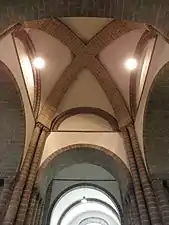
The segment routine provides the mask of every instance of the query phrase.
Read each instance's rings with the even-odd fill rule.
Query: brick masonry
[[[163,184],[163,180],[157,179],[155,181],[155,178],[152,182],[153,188],[156,194],[158,204],[160,205],[160,210],[162,217],[163,222],[165,225],[169,225],[169,204],[166,193],[165,194],[165,189]]]
[[[36,52],[35,47],[30,37],[27,32],[23,29],[22,24],[20,28],[21,29],[16,29],[12,32],[14,44],[16,45],[15,38],[19,39],[23,44],[26,52],[29,58],[30,62],[32,62],[36,55]],[[32,67],[33,76],[34,80],[34,95],[33,110],[35,118],[37,118],[39,111],[40,104],[41,92],[41,87],[40,74],[39,70],[38,70],[34,67]],[[17,47],[16,50],[16,51],[18,55]]]
[[[159,178],[168,179],[169,171],[169,150],[168,152],[169,140],[168,136],[169,130],[169,126],[167,125],[169,121],[169,106],[168,102],[169,90],[168,86],[169,84],[169,63],[166,63],[157,75],[150,89],[149,95],[147,101],[147,105],[145,113],[144,130],[144,139],[145,153],[148,165],[149,173],[150,171],[151,176]]]
[[[45,125],[50,126],[54,118],[55,111],[65,92],[71,83],[76,77],[75,73],[84,66],[88,66],[100,83],[105,91],[109,100],[114,108],[120,128],[121,127],[128,124],[131,120],[129,113],[121,96],[118,90],[109,78],[109,74],[95,57],[103,47],[105,47],[112,39],[112,34],[114,40],[123,34],[135,28],[133,26],[129,26],[124,22],[115,21],[109,26],[104,29],[98,36],[96,35],[87,46],[70,31],[68,37],[64,39],[63,34],[66,28],[62,23],[61,27],[58,20],[44,20],[42,21],[29,22],[24,24],[28,27],[38,28],[48,32],[57,38],[62,38],[62,42],[67,45],[76,56],[71,66],[63,75],[61,80],[56,85],[48,99],[51,108],[44,108],[41,115],[41,118]],[[165,1],[159,4],[157,1],[152,4],[142,0],[135,3],[123,0],[117,4],[115,1],[76,1],[44,1],[36,1],[22,2],[16,1],[15,7],[11,1],[6,2],[1,6],[0,23],[2,29],[11,23],[26,20],[32,20],[46,17],[67,16],[91,16],[114,17],[122,19],[129,19],[148,22],[154,24],[165,32],[168,33],[168,16],[167,5]],[[134,215],[140,219],[142,225],[149,225],[150,221],[154,224],[161,224],[161,222],[155,198],[142,158],[135,132],[129,127],[127,127],[128,131],[126,138],[127,140],[126,149],[128,153],[132,175],[135,195],[129,195],[128,199],[125,198],[128,192],[128,188],[131,184],[131,177],[129,172],[126,168],[116,156],[108,152],[108,150],[94,146],[81,145],[65,148],[60,150],[58,154],[62,153],[66,159],[71,161],[70,163],[74,162],[72,158],[77,155],[71,152],[73,148],[91,148],[90,157],[82,153],[82,159],[89,160],[92,158],[98,159],[94,163],[99,164],[103,163],[106,168],[110,170],[120,183],[124,199],[128,205],[132,202],[132,206],[128,213]],[[21,172],[17,181],[11,198],[10,203],[3,225],[12,225],[17,214],[17,224],[24,224],[26,212],[29,211],[29,201],[31,197],[41,152],[37,149],[37,153],[35,154],[36,147],[42,127],[37,126],[26,156]],[[51,174],[49,163],[56,163],[54,159],[56,156],[59,161],[60,156],[56,154],[52,155],[47,163],[43,165],[39,172],[39,181],[41,181],[46,174]],[[161,186],[155,182],[154,188],[159,202],[162,202]],[[96,149],[100,150],[100,156],[92,157],[91,156]],[[63,85],[63,93],[58,93],[58,86]],[[8,172],[11,175],[11,159],[9,164],[7,164]],[[51,176],[44,186],[46,189],[52,177]],[[63,160],[61,157],[61,163],[57,161],[59,170]],[[64,78],[70,76],[70,72],[72,76],[71,80]],[[66,156],[65,153],[69,149],[71,153]],[[167,206],[164,203],[159,205],[162,208]],[[112,30],[111,37],[108,35],[110,30]],[[99,38],[105,41],[99,42]],[[146,135],[152,135],[147,134],[148,130],[146,130]],[[97,69],[102,72],[98,73]],[[102,155],[101,152],[107,153]],[[103,155],[106,157],[105,161]],[[23,191],[23,197],[21,197]]]
[[[121,192],[124,199],[128,188],[132,182],[130,173],[123,161],[112,152],[107,149],[104,148],[99,146],[87,144],[74,144],[76,145],[71,145],[64,148],[60,149],[56,152],[55,152],[47,158],[41,166],[38,173],[37,182],[38,184],[41,188],[42,193],[45,194],[48,186],[52,180],[55,175],[56,171],[58,172],[59,171],[66,167],[74,164],[75,163],[79,164],[80,163],[84,162],[102,166],[103,168],[111,173],[119,183],[120,188],[121,186]]]
[[[47,131],[44,127],[40,135],[37,146],[36,147],[36,151],[33,158],[29,172],[29,173],[25,187],[23,193],[19,208],[18,213],[17,211],[16,224],[19,225],[23,225],[25,221],[25,219],[27,212],[29,203],[31,196],[32,191],[35,181],[42,155],[44,147],[48,133],[48,129]]]
[[[147,0],[121,0],[117,1],[107,0],[103,1],[103,0],[47,0],[15,0],[15,2],[10,0],[7,1],[3,0],[0,3],[0,25],[2,29],[13,23],[20,21],[29,20],[33,20],[52,17],[61,17],[66,16],[72,17],[81,16],[104,17],[111,17],[119,19],[132,20],[144,22],[152,24],[156,26],[168,35],[169,29],[169,8],[168,1],[166,0],[159,1],[155,0],[145,1]]]
[[[15,182],[15,180],[11,179],[5,179],[4,181],[4,185],[2,189],[1,188],[0,201],[0,222],[1,224],[4,218],[5,213],[8,207],[9,201],[12,194]]]
[[[137,86],[137,82],[140,77],[137,70],[131,72],[130,81],[130,108],[131,114],[133,118],[134,119],[135,119],[137,112],[137,91],[136,93]],[[134,59],[135,58],[139,61],[137,62],[141,61],[141,59],[142,55],[147,43],[152,39],[155,38],[157,38],[157,33],[155,31],[149,30],[145,30],[137,44],[134,55]],[[154,46],[155,48],[155,43]]]
[[[112,128],[112,131],[117,132],[119,131],[119,129],[117,121],[112,115],[103,110],[98,108],[88,107],[76,107],[78,108],[73,108],[65,111],[57,116],[52,123],[51,130],[52,131],[57,131],[62,122],[66,119],[72,116],[80,114],[92,114],[100,117],[107,121]]]
[[[10,225],[14,223],[18,209],[21,199],[25,184],[26,184],[27,179],[31,165],[34,155],[41,131],[42,128],[43,127],[38,124],[35,128],[32,137],[32,139],[28,148],[27,154],[26,154],[22,168],[21,172],[19,175],[13,191],[9,204],[9,206],[4,218],[3,225]]]
[[[0,61],[0,116],[1,120],[0,121],[3,132],[0,133],[0,141],[1,145],[0,150],[0,178],[10,178],[15,177],[17,171],[23,154],[24,145],[25,141],[25,113],[21,96],[21,94],[13,75],[6,65]]]
[[[54,37],[58,39],[70,49],[75,56],[74,60],[70,64],[65,70],[60,78],[59,78],[47,99],[46,103],[42,109],[38,120],[43,124],[50,127],[55,115],[58,106],[67,90],[73,82],[78,76],[78,72],[84,68],[88,68],[96,78],[106,94],[108,99],[112,106],[114,110],[116,118],[120,127],[124,126],[130,122],[131,122],[131,118],[124,100],[120,92],[108,72],[99,60],[97,56],[103,48],[107,46],[110,42],[114,41],[121,36],[129,32],[138,28],[136,23],[114,20],[110,23],[102,30],[97,34],[86,44],[69,29],[62,23],[58,20],[54,19],[46,19],[46,20],[27,22],[24,24],[26,28],[34,28],[39,29],[46,32]]]
[[[120,131],[122,131],[122,134],[125,146],[126,146],[126,151],[128,158],[129,163],[132,177],[133,181],[133,185],[136,199],[136,203],[138,212],[137,213],[139,216],[141,223],[141,224],[150,225],[150,222],[147,210],[146,204],[140,178],[139,175],[137,167],[133,150],[130,137],[127,129],[125,128],[124,128]]]
[[[149,218],[152,224],[161,224],[161,218],[159,212],[159,211],[155,197],[155,195],[153,191],[145,165],[143,160],[139,144],[134,126],[132,124],[128,126],[127,127],[129,136],[131,141],[131,145],[132,147],[135,160],[138,171],[139,176],[141,185],[142,187],[143,193],[145,200],[147,208],[147,211],[149,215]],[[137,197],[137,192],[136,195]]]
[[[31,200],[30,198],[27,214],[25,220],[25,225],[31,225],[32,220],[34,211],[34,209],[36,202],[37,196],[38,194],[37,189],[34,188],[32,191],[31,196]]]

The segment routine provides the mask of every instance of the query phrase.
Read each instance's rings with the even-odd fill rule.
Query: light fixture
[[[125,62],[125,67],[129,70],[131,71],[136,69],[137,67],[137,60],[134,58],[128,58]]]
[[[40,57],[36,57],[33,61],[32,63],[35,68],[38,69],[43,69],[45,67],[45,63],[44,59]]]
[[[82,198],[81,203],[85,204],[86,202],[87,204],[87,200],[84,196],[83,199]]]

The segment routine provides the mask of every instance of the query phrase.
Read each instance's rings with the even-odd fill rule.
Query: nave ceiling
[[[0,45],[1,53],[0,57],[1,61],[7,65],[13,74],[19,87],[25,111],[26,133],[25,149],[27,148],[35,122],[35,120],[40,122],[50,128],[54,118],[68,110],[79,108],[93,108],[103,110],[116,119],[120,128],[134,120],[141,148],[144,156],[144,146],[143,133],[145,125],[143,127],[145,105],[149,96],[149,90],[155,76],[163,65],[167,62],[169,47],[166,39],[153,27],[131,21],[120,21],[115,19],[101,18],[61,18],[57,19],[45,19],[37,21],[25,21],[23,25],[17,24],[2,34]],[[105,139],[102,135],[103,142],[99,145],[106,147],[104,143],[110,143],[108,136],[113,134],[105,134],[112,131],[106,121],[91,115],[85,115],[75,115],[70,119],[64,122],[60,129],[61,133],[51,135],[61,135],[61,141],[64,135],[70,135],[69,131],[85,131],[86,135],[76,134],[83,143],[86,138],[86,143],[97,144],[97,141],[94,142],[87,137],[87,131],[94,132],[104,132]],[[43,69],[37,69],[33,64],[34,57],[40,57],[45,60],[45,65]],[[137,60],[137,68],[132,71],[125,66],[126,60],[132,58]],[[126,164],[128,164],[123,147],[119,151],[117,146],[116,149],[117,155],[121,156]],[[72,137],[73,142],[68,144],[76,144],[75,132]],[[58,148],[65,147],[66,143],[62,142]],[[46,146],[47,155],[44,159],[51,154]],[[118,138],[121,147],[121,138],[119,133]],[[67,136],[64,138],[68,140]]]

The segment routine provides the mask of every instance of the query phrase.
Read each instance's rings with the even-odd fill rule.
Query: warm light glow
[[[126,60],[125,65],[126,68],[131,71],[136,69],[137,67],[137,60],[133,58],[130,58]]]
[[[36,57],[33,61],[33,66],[37,69],[43,69],[45,67],[45,63],[44,59],[40,57]]]

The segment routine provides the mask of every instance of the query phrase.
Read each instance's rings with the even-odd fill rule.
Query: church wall
[[[85,163],[81,164],[76,164],[67,168],[66,168],[59,172],[59,174],[54,178],[57,179],[53,181],[51,197],[51,203],[61,192],[65,190],[69,187],[79,184],[90,184],[99,186],[104,189],[111,193],[118,201],[121,205],[121,198],[118,184],[117,182],[111,174],[106,171],[102,168],[98,166],[90,164],[86,164]]]
[[[86,133],[80,132],[52,132],[48,137],[45,145],[42,157],[41,163],[42,165],[43,161],[53,153],[61,148],[74,144],[88,144],[97,145],[108,149],[117,155],[127,166],[129,168],[128,162],[127,158],[123,141],[121,135],[118,133],[108,133],[104,132],[100,133],[93,133],[95,132],[90,133],[84,132]]]
[[[107,132],[111,132],[112,130],[112,128],[108,122],[102,118],[101,117],[90,114],[79,114],[81,115],[72,116],[62,122],[58,128],[58,131],[97,131],[102,132],[106,131]]]
[[[24,103],[25,114],[26,120],[26,130],[25,151],[28,145],[31,138],[32,133],[34,126],[34,119],[30,103],[28,96],[28,94],[26,90],[22,74],[20,68],[16,53],[13,42],[11,34],[9,34],[9,35],[2,40],[1,39],[0,46],[0,60],[6,64],[13,74],[19,87],[22,97],[22,99]]]
[[[136,118],[135,124],[136,130],[138,137],[143,156],[144,154],[143,132],[143,129],[144,113],[146,105],[146,102],[151,85],[154,79],[158,72],[168,60],[169,50],[169,44],[160,36],[158,36],[154,52],[152,57],[152,61],[150,65],[150,66],[145,83],[142,96],[140,102],[137,113]]]

